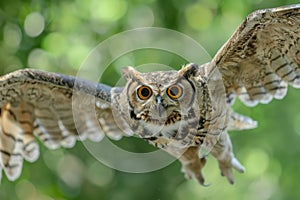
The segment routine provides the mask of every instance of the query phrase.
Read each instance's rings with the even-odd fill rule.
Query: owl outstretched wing
[[[47,147],[53,149],[60,147],[73,147],[77,139],[81,140],[88,138],[94,141],[100,141],[103,137],[105,133],[114,139],[119,139],[122,133],[116,124],[112,115],[111,106],[111,87],[101,84],[91,82],[69,76],[29,69],[23,69],[0,77],[0,180],[3,169],[9,180],[14,180],[20,176],[24,159],[31,162],[35,161],[39,155],[39,149],[36,137]]]
[[[259,103],[269,103],[273,98],[280,99],[284,97],[287,91],[288,84],[296,88],[300,88],[300,4],[256,11],[249,15],[232,36],[217,53],[212,62],[211,69],[215,69],[215,66],[221,72],[229,102],[233,102],[236,95],[248,106],[254,106]]]

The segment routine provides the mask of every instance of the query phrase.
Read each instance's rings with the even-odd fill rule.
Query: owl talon
[[[198,162],[194,162],[184,165],[183,164],[182,171],[185,175],[185,178],[188,179],[194,179],[201,185],[206,187],[210,185],[211,184],[205,184],[205,179],[201,171],[204,166],[206,162],[206,158],[205,157],[198,160],[196,161]]]
[[[234,184],[235,180],[234,179],[233,172],[233,168],[237,170],[238,172],[243,173],[245,172],[245,169],[236,158],[232,158],[231,161],[219,161],[219,167],[221,171],[221,176],[225,176],[230,184]]]
[[[190,171],[186,170],[186,167],[183,171],[185,174],[185,178],[188,179],[195,179],[200,185],[205,186],[210,186],[207,184],[205,184],[205,180],[203,175],[201,171],[199,172],[195,172],[197,173]]]

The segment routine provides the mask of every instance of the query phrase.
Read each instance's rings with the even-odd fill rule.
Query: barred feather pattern
[[[277,99],[281,99],[286,95],[288,84],[296,88],[300,88],[300,4],[256,11],[248,16],[242,24],[224,46],[218,52],[212,62],[213,68],[216,66],[222,73],[225,85],[228,94],[232,93],[238,96],[247,106],[254,106],[260,103],[266,104],[270,102],[273,98]]]
[[[61,147],[68,148],[74,147],[76,140],[84,140],[87,138],[93,141],[100,141],[106,134],[113,139],[119,139],[124,135],[114,121],[110,107],[110,87],[90,83],[86,81],[79,82],[80,87],[73,91],[75,84],[75,78],[67,76],[35,70],[25,69],[0,77],[0,108],[1,113],[0,120],[0,172],[4,171],[8,179],[13,181],[20,176],[24,159],[29,162],[33,162],[39,158],[39,147],[36,139],[37,137],[47,148],[54,149]],[[72,100],[71,98],[77,96]]]

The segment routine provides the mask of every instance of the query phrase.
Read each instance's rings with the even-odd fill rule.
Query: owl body
[[[166,151],[180,159],[183,165],[183,170],[191,178],[195,178],[203,185],[205,180],[200,172],[205,162],[205,154],[200,158],[201,162],[196,166],[190,166],[190,159],[186,160],[187,157],[199,160],[199,152],[201,147],[209,151],[213,150],[220,138],[225,136],[226,140],[219,144],[220,149],[215,148],[216,156],[223,152],[224,148],[228,148],[220,159],[229,166],[234,158],[231,149],[231,144],[226,131],[228,126],[232,127],[237,120],[229,120],[232,113],[229,102],[226,98],[225,91],[221,76],[216,72],[208,74],[206,69],[213,63],[208,63],[202,66],[194,64],[188,64],[178,71],[162,71],[146,73],[141,73],[130,67],[124,69],[123,73],[127,82],[123,90],[116,89],[112,88],[112,100],[115,116],[124,120],[127,128],[131,130],[138,136],[146,140],[151,144]],[[239,120],[239,128],[242,129],[244,124],[249,122],[249,118],[244,117]],[[236,168],[243,172],[243,167],[237,161]],[[230,181],[233,181],[232,176],[228,174]],[[227,175],[226,170],[222,174]],[[124,130],[124,127],[119,127]]]

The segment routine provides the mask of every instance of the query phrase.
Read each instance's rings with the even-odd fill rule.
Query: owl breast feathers
[[[206,162],[206,154],[198,153],[203,149],[212,154],[218,161],[221,174],[227,178],[230,183],[234,183],[232,168],[244,173],[244,168],[234,156],[228,130],[239,130],[255,128],[258,124],[248,117],[236,113],[230,108],[237,96],[246,106],[254,106],[259,103],[268,104],[273,98],[282,99],[286,94],[288,84],[295,88],[300,88],[300,4],[283,7],[256,11],[249,15],[229,40],[218,52],[211,62],[199,66],[195,64],[187,64],[178,71],[164,71],[141,73],[131,67],[124,68],[123,75],[127,82],[124,87],[112,87],[102,84],[79,79],[75,77],[29,69],[20,70],[0,77],[0,178],[3,169],[9,180],[15,180],[20,176],[24,159],[30,162],[35,161],[39,156],[39,148],[36,138],[49,148],[54,149],[60,147],[72,148],[76,141],[88,138],[94,141],[100,141],[105,135],[117,140],[124,136],[136,135],[179,159],[182,164],[182,170],[187,178],[192,178],[205,186],[205,180],[201,171]]]

